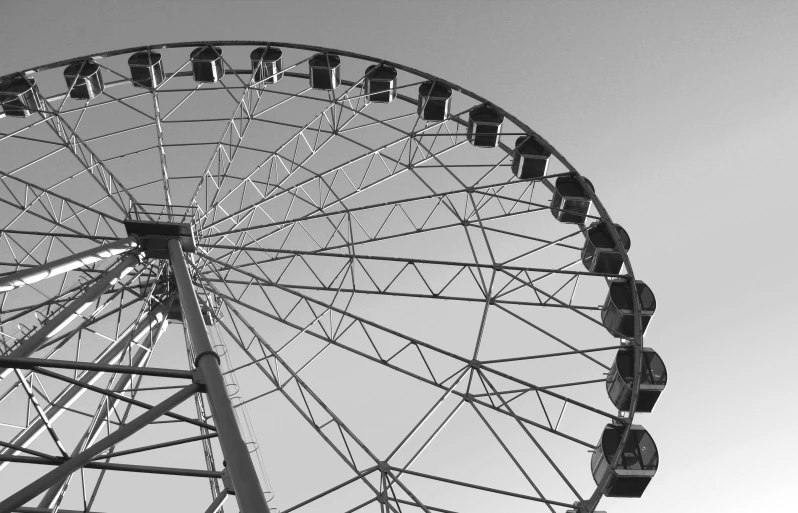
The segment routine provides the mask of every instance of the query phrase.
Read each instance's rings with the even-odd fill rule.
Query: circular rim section
[[[516,208],[519,204],[524,203],[524,195],[502,197],[503,184],[480,185],[479,180],[469,184],[466,180],[459,183],[463,186],[461,192],[467,199],[463,212],[463,230],[468,233],[469,228],[480,229],[484,237],[484,254],[479,254],[470,236],[466,235],[473,257],[472,265],[463,265],[463,260],[447,259],[440,255],[446,254],[443,248],[434,248],[439,256],[438,258],[425,258],[422,251],[403,253],[400,247],[388,244],[374,255],[355,255],[354,251],[346,252],[347,245],[355,246],[354,224],[351,217],[359,212],[368,211],[376,206],[392,209],[391,212],[398,211],[400,208],[419,234],[424,231],[424,225],[412,224],[418,220],[412,219],[413,210],[404,211],[404,208],[424,195],[392,197],[386,192],[385,200],[381,202],[371,198],[361,204],[346,206],[342,198],[327,205],[322,192],[311,198],[311,193],[305,192],[301,184],[293,186],[295,190],[303,190],[311,202],[317,199],[316,210],[319,216],[308,210],[301,215],[295,225],[304,227],[303,222],[310,224],[320,217],[339,223],[337,227],[332,228],[332,234],[329,239],[332,241],[340,231],[340,226],[349,226],[349,241],[340,242],[336,247],[334,243],[321,254],[329,261],[340,259],[342,262],[350,262],[350,266],[360,257],[380,266],[403,265],[398,273],[390,274],[396,271],[383,269],[383,278],[394,276],[395,281],[406,268],[415,270],[430,293],[408,292],[406,291],[395,292],[392,297],[402,297],[402,301],[413,300],[420,304],[424,301],[473,302],[477,299],[465,292],[457,292],[449,295],[442,293],[446,286],[438,290],[427,282],[432,280],[432,277],[445,274],[440,270],[445,267],[459,269],[457,272],[470,272],[476,283],[483,282],[484,289],[484,316],[478,330],[479,336],[472,358],[461,354],[442,343],[440,348],[410,334],[418,331],[398,332],[396,329],[362,316],[352,315],[347,309],[339,304],[336,298],[326,299],[314,292],[297,293],[297,291],[335,292],[336,294],[343,294],[351,302],[356,295],[392,295],[387,293],[394,281],[391,281],[386,287],[377,284],[379,279],[374,280],[374,290],[359,289],[354,284],[354,271],[340,271],[352,273],[352,287],[345,287],[343,281],[328,280],[315,274],[322,269],[324,272],[332,271],[327,264],[315,266],[309,262],[317,255],[300,244],[293,248],[288,244],[278,247],[259,247],[256,254],[254,246],[261,246],[266,237],[249,226],[241,228],[242,223],[246,223],[247,216],[255,216],[253,213],[268,201],[264,195],[278,191],[277,187],[271,188],[270,178],[264,182],[252,178],[253,174],[241,179],[244,190],[251,184],[263,196],[263,199],[254,202],[246,213],[243,208],[233,212],[217,207],[235,194],[221,185],[228,175],[220,176],[217,189],[210,203],[199,207],[200,212],[194,212],[196,205],[200,203],[197,199],[201,193],[207,193],[207,190],[199,190],[213,180],[213,173],[208,171],[210,163],[191,199],[192,201],[178,215],[171,204],[165,218],[163,209],[160,212],[154,212],[170,200],[170,194],[175,193],[174,189],[170,193],[169,180],[164,180],[164,194],[167,197],[163,203],[138,203],[137,199],[125,206],[125,194],[132,200],[137,195],[128,191],[122,181],[116,179],[110,171],[105,176],[100,168],[104,168],[103,159],[91,152],[89,144],[69,135],[75,136],[75,128],[64,121],[65,129],[58,119],[63,116],[66,119],[60,109],[73,100],[68,99],[68,92],[52,94],[43,99],[50,108],[38,123],[39,126],[54,125],[49,129],[57,135],[63,130],[63,143],[76,157],[83,151],[82,157],[93,164],[85,166],[84,171],[96,170],[101,182],[106,185],[108,193],[106,203],[115,202],[119,209],[115,221],[119,222],[118,216],[125,215],[128,221],[138,212],[142,215],[138,220],[183,224],[196,231],[193,243],[195,247],[183,244],[186,251],[200,255],[196,261],[191,256],[188,261],[203,308],[208,313],[209,318],[213,318],[212,328],[215,351],[221,355],[222,367],[226,376],[230,376],[231,381],[228,383],[230,395],[234,396],[236,404],[242,412],[237,421],[242,429],[251,431],[250,439],[246,441],[249,447],[266,447],[275,441],[271,437],[269,442],[256,435],[258,421],[264,421],[262,417],[253,422],[242,406],[255,400],[256,392],[244,400],[238,395],[242,388],[246,388],[246,384],[239,383],[236,377],[237,369],[259,367],[262,372],[271,376],[277,384],[281,382],[277,376],[280,368],[289,378],[283,385],[267,392],[282,392],[312,427],[328,444],[357,474],[348,481],[340,481],[328,488],[331,489],[343,482],[348,484],[360,481],[375,490],[375,497],[370,503],[372,507],[380,507],[382,511],[399,511],[403,507],[430,511],[448,511],[447,507],[434,501],[427,502],[425,499],[415,496],[409,486],[402,483],[400,476],[405,475],[405,479],[424,479],[455,486],[469,485],[471,491],[482,490],[508,497],[518,497],[551,511],[563,511],[574,504],[582,511],[594,510],[607,483],[580,489],[570,483],[569,473],[574,471],[569,462],[565,470],[561,470],[554,461],[556,458],[548,456],[547,444],[557,445],[554,442],[541,442],[530,432],[530,429],[539,429],[574,443],[583,446],[580,451],[584,451],[584,445],[590,447],[596,444],[585,444],[584,440],[558,429],[567,405],[575,405],[576,407],[604,418],[604,421],[619,422],[627,426],[619,447],[623,447],[634,419],[634,409],[639,394],[644,327],[641,319],[640,299],[635,286],[629,289],[632,290],[634,337],[624,342],[635,348],[634,380],[633,383],[630,413],[623,415],[606,411],[611,405],[608,400],[601,407],[573,399],[566,394],[557,390],[571,390],[578,385],[576,382],[564,382],[542,387],[532,383],[533,379],[521,379],[519,375],[531,370],[503,371],[501,365],[521,361],[540,360],[541,358],[553,358],[550,361],[559,361],[554,357],[539,349],[529,349],[529,354],[510,355],[514,349],[503,348],[508,353],[505,357],[483,358],[477,357],[489,309],[502,302],[485,290],[492,287],[494,278],[500,271],[509,276],[511,281],[526,273],[528,278],[526,285],[538,296],[537,307],[553,310],[559,305],[587,318],[587,313],[571,307],[570,301],[567,303],[559,299],[559,293],[568,286],[572,287],[571,301],[577,291],[577,284],[581,278],[584,281],[597,277],[600,281],[607,277],[598,273],[571,270],[573,263],[563,263],[561,268],[552,264],[536,267],[525,264],[521,256],[497,261],[492,250],[501,246],[501,243],[488,241],[483,220],[479,218],[483,203],[475,202],[474,195],[481,195],[486,205],[492,202],[504,208],[502,201],[514,200]],[[626,250],[615,227],[615,225],[589,183],[576,170],[548,141],[498,105],[453,83],[397,63],[345,51],[288,43],[263,42],[263,41],[204,41],[144,46],[102,53],[38,67],[2,77],[2,81],[25,74],[29,78],[38,78],[38,74],[55,71],[77,62],[98,62],[99,68],[106,74],[104,89],[96,98],[88,100],[84,106],[65,112],[77,117],[104,100],[116,106],[125,105],[129,110],[140,112],[142,108],[136,101],[141,98],[137,96],[118,96],[115,89],[133,88],[133,84],[117,68],[115,71],[103,65],[107,58],[125,56],[142,51],[163,51],[216,46],[225,50],[227,47],[245,47],[248,52],[252,47],[272,47],[308,53],[298,60],[296,64],[286,64],[292,56],[283,55],[285,61],[280,69],[280,77],[284,81],[308,80],[307,63],[314,53],[336,55],[342,58],[341,87],[347,91],[343,95],[336,96],[337,92],[330,93],[331,113],[335,113],[335,107],[341,106],[339,114],[353,114],[352,117],[365,112],[365,104],[356,103],[354,108],[352,102],[360,102],[364,96],[357,91],[366,77],[351,73],[347,74],[346,65],[353,61],[359,62],[364,71],[368,63],[390,66],[405,74],[399,77],[395,100],[415,109],[418,105],[416,86],[422,84],[424,80],[444,84],[461,95],[461,99],[468,99],[471,106],[465,110],[453,110],[454,113],[438,125],[449,130],[448,123],[457,130],[446,135],[453,141],[450,148],[434,149],[434,142],[427,146],[417,142],[416,151],[426,151],[427,158],[414,161],[410,155],[406,169],[412,170],[412,173],[433,192],[426,195],[444,197],[453,193],[441,193],[436,189],[437,185],[426,183],[424,175],[427,171],[422,171],[416,175],[416,169],[422,169],[428,162],[437,162],[450,171],[454,166],[466,167],[493,166],[490,172],[500,168],[509,173],[509,163],[514,154],[513,145],[508,145],[504,139],[515,141],[517,137],[524,135],[536,138],[549,151],[559,166],[559,171],[527,182],[544,184],[551,191],[553,188],[548,178],[573,175],[584,190],[587,199],[598,211],[598,216],[589,216],[591,219],[599,219],[607,224],[625,268],[625,275],[628,279],[635,280]],[[370,341],[378,356],[370,355],[363,349],[347,348],[353,355],[367,356],[370,362],[398,371],[401,374],[412,375],[444,392],[440,397],[428,405],[429,413],[417,416],[416,422],[410,424],[410,429],[402,439],[396,449],[386,457],[370,450],[368,444],[358,439],[354,430],[350,429],[342,419],[335,415],[320,394],[317,394],[319,383],[303,380],[299,373],[317,358],[330,344],[312,356],[296,357],[307,359],[297,368],[279,355],[283,349],[288,353],[288,345],[271,347],[262,334],[269,323],[247,319],[250,314],[244,313],[243,309],[253,307],[263,317],[276,318],[298,331],[306,331],[323,315],[313,307],[325,308],[331,322],[338,322],[338,329],[343,325],[339,321],[347,316],[354,321],[349,326],[361,326],[369,339],[368,326],[381,329],[391,336],[398,335],[421,356],[422,363],[429,369],[432,377],[421,377],[417,370],[392,362],[394,357],[401,355],[404,348],[389,357],[379,354],[379,342]],[[462,405],[473,408],[477,420],[481,420],[488,429],[487,435],[500,445],[494,446],[495,452],[504,452],[517,471],[520,471],[525,486],[530,485],[530,493],[488,486],[435,474],[433,472],[415,472],[410,466],[428,445],[423,445],[417,454],[409,459],[404,466],[391,464],[391,457],[413,436],[422,432],[422,427],[430,419],[434,419],[434,415],[438,413],[438,408],[452,397],[457,397],[459,401],[449,417],[434,420],[437,422],[437,428],[428,433],[429,443],[436,439],[438,433],[444,433],[448,423]],[[15,306],[16,295],[23,292],[7,292],[8,298],[4,296],[3,305],[12,305],[14,308],[6,308],[6,313],[13,317],[16,316],[32,324],[40,315],[44,322],[39,322],[39,326],[34,325],[33,329],[20,327],[12,338],[16,342],[23,341],[44,328],[48,320],[54,319],[70,300],[73,300],[85,293],[99,277],[108,276],[123,258],[129,258],[129,253],[115,253],[101,261],[100,259],[92,261],[86,270],[75,270],[72,279],[77,275],[78,279],[68,282],[64,280],[57,291],[43,292],[41,294],[49,297],[46,301],[41,301],[41,296],[38,303],[34,299],[20,295],[20,304]],[[156,253],[164,250],[149,249],[145,245],[144,254],[150,258],[132,265],[126,276],[126,279],[119,278],[123,286],[111,289],[112,298],[106,304],[113,306],[113,300],[119,302],[119,308],[122,311],[121,301],[123,301],[123,293],[133,293],[134,290],[139,292],[138,301],[142,307],[133,318],[126,320],[135,329],[145,319],[147,308],[154,308],[154,305],[164,309],[164,316],[168,317],[171,322],[183,321],[185,329],[185,319],[177,319],[181,315],[179,306],[175,310],[174,318],[171,315],[176,301],[175,294],[169,295],[169,288],[173,286],[169,267],[169,256],[159,255]],[[473,145],[469,146],[466,129],[468,125],[468,114],[472,109],[490,105],[505,122],[514,126],[515,130],[503,131],[494,151],[505,153],[495,164],[469,164],[470,161],[453,159],[444,163],[443,159],[449,159],[450,155],[461,151],[479,151]],[[544,493],[529,473],[530,461],[524,461],[520,455],[520,449],[510,449],[515,440],[511,437],[503,438],[501,430],[510,428],[487,421],[481,409],[487,409],[516,421],[516,424],[543,456],[541,461],[547,461],[553,467],[555,473],[566,483],[574,495],[566,499],[555,498]],[[247,292],[241,292],[241,296],[235,296],[254,282],[259,287],[270,286],[284,294],[294,294],[298,305],[301,301],[311,314],[319,317],[305,326],[289,322],[290,313],[283,317],[278,308],[273,313],[259,303],[248,303],[244,298]],[[57,193],[61,184],[35,174],[36,178],[23,182],[25,193],[47,197],[48,201],[56,200],[61,202],[62,213],[64,208],[71,208],[73,212],[79,209],[81,214],[75,213],[73,218],[78,218],[82,213],[95,212],[101,217],[99,207],[89,201],[70,203],[70,198]],[[270,265],[279,259],[292,263],[303,261],[307,267],[306,276],[313,276],[323,285],[314,287],[306,282],[285,285],[256,274],[260,267]],[[248,78],[253,72],[245,64],[249,64],[248,60],[241,60],[239,57],[230,57],[236,59],[236,66],[231,66],[226,59],[229,57],[226,51],[221,57],[225,67],[224,80],[239,80],[243,97],[249,94],[252,98],[248,101],[257,102],[270,92],[270,89],[281,85],[279,79],[276,84],[253,84]],[[32,206],[37,200],[30,200],[30,204],[26,204],[29,199],[20,200],[19,191],[9,186],[15,179],[26,176],[27,165],[4,170],[0,179],[6,185],[6,192],[9,194],[6,203],[12,209],[27,211],[29,206],[32,213],[40,206]],[[610,346],[609,343],[602,346],[610,347],[581,349],[562,340],[557,335],[531,322],[525,316],[511,310],[507,305],[507,314],[526,325],[570,348],[562,353],[561,357],[579,355],[598,354],[591,351],[607,351],[620,346]],[[139,88],[140,97],[152,96],[156,100],[153,108],[159,113],[158,96],[160,95],[160,87],[171,80],[178,81],[191,79],[190,66],[188,67],[188,52],[180,69],[170,68],[165,72],[165,80],[155,90]],[[237,340],[241,348],[254,341],[273,352],[264,352],[261,357],[253,357],[249,365],[229,358],[234,351],[228,347],[232,340]],[[5,263],[2,272],[8,274],[34,267],[50,260],[50,250],[47,250],[43,256],[40,249],[40,244],[28,248],[28,257],[17,260],[17,269],[12,269]],[[245,129],[243,119],[255,117],[255,111],[247,110],[258,103],[247,104],[243,99],[238,101],[238,111],[227,121],[227,129],[223,137],[233,137],[234,131]],[[542,419],[545,418],[547,422],[533,420],[531,416],[523,416],[510,406],[510,402],[515,401],[519,404],[523,401],[517,397],[534,398],[533,400],[541,405]],[[450,358],[461,366],[446,380],[436,377],[431,364],[427,360],[433,355],[440,358]],[[161,119],[160,113],[153,118],[153,125],[157,125],[158,146],[164,158],[160,160],[165,174],[167,168],[166,160],[169,150],[164,150],[168,142],[168,120]],[[342,129],[359,129],[360,132],[377,131],[368,129],[368,124],[352,126],[328,120],[328,130],[323,130],[323,116],[320,118],[316,134],[329,134],[332,140],[334,137],[343,137]],[[568,277],[564,285],[555,291],[536,288],[533,284],[540,278],[529,278],[529,272]],[[387,147],[364,136],[358,140],[359,135],[352,136],[352,143],[362,142],[366,151],[382,156],[383,150],[389,160],[401,163],[404,154],[391,155]],[[427,122],[424,127],[416,124],[407,132],[408,140],[423,141],[423,137],[430,136],[437,142],[441,132],[436,132],[437,135],[428,132],[430,124],[435,124],[435,122]],[[211,465],[206,472],[218,471],[221,467],[218,448],[202,441],[206,462],[210,462]],[[112,236],[96,230],[90,234],[87,227],[84,237],[91,244],[84,247],[111,242],[121,239],[121,235]],[[576,232],[559,239],[547,233],[545,236],[536,237],[547,247],[563,246],[562,240],[585,233],[584,221]],[[253,449],[253,459],[259,462],[263,483],[268,482],[265,476],[267,470],[272,475],[280,473],[280,467],[270,468],[269,459]],[[28,389],[28,401],[32,404],[38,393],[43,396],[50,395],[37,392],[35,386],[27,387],[23,381],[19,381],[15,387],[16,393],[20,395]],[[196,422],[210,422],[211,417],[201,399],[196,400]],[[523,207],[527,209],[523,214],[545,210],[540,203],[533,200],[534,185]],[[244,136],[239,133],[237,143],[224,144],[220,141],[216,149],[218,155],[224,154],[224,148],[237,152],[241,148]],[[283,229],[292,207],[284,207],[285,219],[282,220],[272,218],[271,223],[258,225],[258,229],[277,227]],[[165,331],[165,328],[155,328],[169,324],[161,319],[149,329],[148,340],[155,341],[158,338],[153,334]],[[337,197],[338,191],[334,191],[336,178],[332,178],[331,184],[317,177],[318,187],[327,186],[326,194]],[[216,485],[210,485],[214,498],[219,497],[225,486],[215,475],[210,477],[211,481],[216,481]],[[551,403],[548,409],[546,400],[561,401],[562,409],[554,411],[554,416],[559,412],[559,419],[550,418]],[[309,504],[312,507],[315,499],[308,497],[305,501],[296,501],[286,505],[292,511]],[[340,442],[332,442],[329,434],[322,430],[330,426],[336,427],[340,433]],[[23,236],[17,225],[9,230],[8,224],[1,228],[7,237]],[[515,224],[507,224],[504,230],[502,227],[495,228],[496,233],[505,232],[504,235],[514,236]],[[321,147],[317,147],[310,142],[301,130],[300,133],[309,147],[310,157],[321,151]],[[250,263],[239,265],[238,256],[244,253],[258,256],[252,258]],[[21,140],[27,137],[22,132],[7,134],[6,130],[0,130],[4,133],[3,139],[16,138]],[[109,316],[103,317],[101,307],[86,320],[92,321],[102,318],[107,322]],[[371,124],[386,127],[395,122],[391,119],[376,119]],[[474,393],[471,387],[472,380],[482,382],[482,394]],[[412,229],[388,238],[410,239],[413,234]],[[505,211],[504,214],[497,214],[496,219],[511,219],[515,214],[512,209]],[[75,230],[74,233],[59,232],[58,237],[64,237],[70,240],[80,238]],[[592,484],[592,480],[588,472],[589,458],[585,456],[582,471]],[[296,89],[301,92],[293,94],[292,98],[310,98],[313,93]],[[273,154],[283,156],[281,153],[287,144],[274,146],[269,150]],[[296,387],[293,397],[280,388],[287,386],[290,381]],[[354,184],[351,176],[345,175],[353,187],[352,198],[362,191]],[[46,234],[38,235],[52,247],[53,240],[57,238]],[[360,447],[364,454],[359,456],[351,452],[350,444]],[[48,354],[37,353],[35,357],[60,358],[54,351]],[[325,424],[312,414],[319,411],[326,413]],[[415,81],[411,81],[413,88],[402,84],[402,79],[414,76]],[[203,437],[212,438],[212,430],[201,426]],[[340,369],[344,360],[336,362],[327,377],[334,376],[334,368]],[[109,135],[132,133],[138,128],[129,127],[123,132],[120,130]],[[443,462],[454,455],[442,451],[438,456]],[[68,253],[77,251],[78,248],[73,247],[59,253],[58,256],[69,256]],[[301,138],[297,135],[283,142],[295,142],[298,149]],[[192,353],[192,349],[188,345],[189,363],[200,356]],[[452,325],[452,332],[457,333],[455,317],[446,319]],[[508,337],[512,332],[499,331],[492,337]],[[353,159],[337,165],[342,170],[354,162]],[[382,242],[382,239],[367,240],[369,248],[379,246],[371,243]],[[243,244],[247,235],[252,239],[246,246],[236,249],[236,245]],[[385,215],[380,220],[386,226],[393,213]],[[429,334],[439,338],[443,332],[430,329]],[[611,461],[618,463],[622,451],[619,449]],[[62,334],[60,345],[51,345],[51,347],[63,347],[67,343]],[[558,222],[550,216],[546,219],[547,226]],[[523,236],[527,240],[536,238],[532,233],[524,233]],[[314,239],[322,232],[312,232],[312,229],[307,234]],[[465,390],[458,389],[462,381],[469,383]],[[248,201],[244,192],[241,193],[241,205]],[[332,332],[324,332],[324,328],[319,333],[327,333],[327,339],[334,339]],[[286,174],[285,180],[292,171],[304,169],[301,164]],[[38,138],[29,136],[30,143],[35,146]],[[302,130],[312,128],[312,123],[298,124],[305,127]],[[423,485],[418,487],[435,497],[434,491],[426,490]],[[73,334],[79,334],[83,330],[73,326]],[[359,458],[373,459],[367,466]],[[193,93],[186,88],[186,102]],[[319,175],[332,171],[333,168],[324,168]],[[263,291],[263,296],[259,298],[267,300],[272,298]],[[273,254],[283,256],[266,262]],[[269,370],[263,363],[272,363],[275,366]],[[9,392],[3,389],[7,384],[0,383],[0,392]],[[94,136],[93,141],[102,139],[102,133]],[[211,94],[229,94],[232,89]],[[476,219],[470,227],[471,221],[464,220],[470,216]],[[238,329],[248,329],[249,333],[245,336]],[[594,438],[602,433],[600,428],[595,430]],[[394,176],[390,168],[386,180]],[[219,308],[213,306],[217,302],[225,305]],[[604,383],[597,383],[599,390],[604,388]],[[286,119],[280,118],[283,124],[291,124]],[[409,118],[409,114],[403,112],[399,116]],[[54,209],[45,215],[57,215]],[[420,243],[434,246],[434,241]],[[272,216],[273,212],[262,212],[266,216]],[[472,153],[465,155],[466,160],[472,158]],[[451,211],[456,210],[454,202],[451,203]],[[347,110],[343,106],[345,102],[350,102]],[[10,251],[12,247],[11,241],[6,243]],[[148,192],[145,199],[155,196]],[[368,274],[368,270],[363,263],[363,271]],[[409,144],[408,156],[414,143]],[[231,156],[228,170],[233,166]],[[462,454],[465,448],[459,447],[458,451]],[[220,230],[218,227],[227,226],[227,230]],[[369,181],[359,183],[371,186]],[[223,285],[229,288],[226,291],[221,290]],[[11,349],[4,350],[5,354],[10,354]],[[379,305],[384,309],[392,305]],[[358,383],[362,387],[368,380]],[[350,451],[347,457],[343,448]],[[223,197],[214,204],[220,194]],[[253,173],[259,172],[260,164]],[[470,207],[467,200],[475,203]],[[354,80],[347,77],[360,76]],[[366,304],[361,307],[368,312]],[[274,491],[279,496],[279,487]],[[54,108],[52,105],[60,104],[60,107]],[[41,374],[57,380],[51,375]],[[376,104],[374,110],[382,106]],[[177,105],[173,113],[181,107]],[[7,382],[13,375],[4,379]],[[140,186],[134,184],[133,190]],[[0,120],[6,116],[0,114]],[[105,387],[111,387],[110,381]],[[7,447],[6,454],[11,454]],[[225,357],[228,357],[225,368]],[[189,120],[181,120],[189,124]],[[421,269],[428,265],[429,269]],[[378,304],[378,300],[374,300],[374,304]],[[328,493],[322,492],[326,498]],[[365,170],[367,175],[370,167]],[[368,180],[365,175],[362,180]],[[349,221],[343,219],[349,216]],[[369,230],[363,227],[365,233]],[[80,357],[75,357],[76,363]],[[300,403],[300,397],[305,406]],[[46,415],[41,415],[41,418],[46,418]],[[320,97],[313,97],[314,101]],[[21,180],[14,187],[18,187]],[[605,364],[601,364],[609,371]],[[450,174],[456,177],[457,173]],[[313,182],[314,178],[307,179]],[[46,214],[37,214],[41,217]],[[288,303],[285,297],[282,300]],[[188,334],[185,339],[191,338]],[[514,383],[513,389],[509,386]],[[233,192],[237,187],[232,187]],[[485,280],[490,280],[490,285]],[[48,183],[40,186],[40,183]],[[128,226],[128,234],[131,234]],[[481,451],[475,451],[479,455]]]

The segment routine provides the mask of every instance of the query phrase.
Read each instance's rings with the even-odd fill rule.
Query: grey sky
[[[149,43],[207,39],[252,39],[314,44],[382,57],[438,75],[492,100],[542,134],[594,183],[611,215],[631,233],[634,272],[656,291],[659,309],[645,340],[663,356],[670,372],[669,387],[654,413],[638,419],[655,435],[663,463],[642,500],[613,502],[612,512],[730,511],[783,510],[796,480],[794,443],[796,388],[793,382],[796,278],[791,264],[796,245],[788,231],[796,185],[793,154],[798,123],[798,3],[784,2],[371,2],[180,2],[16,2],[6,1],[0,10],[0,75],[75,56]]]

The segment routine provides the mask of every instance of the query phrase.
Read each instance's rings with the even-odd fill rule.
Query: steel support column
[[[138,237],[134,235],[59,259],[38,266],[0,277],[0,293],[9,291],[27,285],[38,282],[49,277],[55,276],[99,261],[139,247]]]
[[[268,506],[248,450],[240,432],[232,404],[228,395],[219,362],[219,357],[213,349],[207,333],[196,294],[189,273],[180,241],[172,238],[168,243],[170,258],[187,327],[196,356],[195,365],[202,375],[216,427],[220,444],[233,485],[239,508],[242,513],[269,513]]]
[[[12,357],[28,357],[48,341],[54,337],[100,297],[104,293],[136,266],[139,261],[137,255],[129,255],[122,260],[94,283],[91,287],[65,307],[53,318],[39,328],[30,336],[20,341],[7,356]],[[10,373],[12,369],[0,367],[0,381]]]

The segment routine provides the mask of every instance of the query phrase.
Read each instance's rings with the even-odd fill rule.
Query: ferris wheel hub
[[[192,253],[196,252],[196,240],[194,232],[194,227],[197,222],[196,207],[179,207],[168,205],[143,205],[139,204],[134,207],[123,223],[129,236],[134,235],[138,236],[143,250],[148,258],[163,259],[169,259],[167,244],[170,239],[175,238],[180,240],[183,251]]]

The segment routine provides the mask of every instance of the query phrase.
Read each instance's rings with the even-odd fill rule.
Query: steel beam
[[[228,492],[224,489],[212,502],[210,506],[206,509],[205,513],[216,513],[222,506],[228,496]]]
[[[163,442],[162,443],[140,446],[111,453],[102,456],[97,459],[105,459],[116,458],[127,455],[151,451],[163,448],[172,447],[189,443],[208,440],[208,439],[217,437],[216,433],[210,433],[212,434],[202,435]]]
[[[187,386],[143,414],[123,426],[79,454],[62,463],[55,469],[42,476],[12,495],[0,502],[0,512],[10,511],[25,504],[75,471],[86,466],[93,458],[134,434],[199,391],[200,385],[192,384]]]
[[[119,361],[123,356],[128,347],[137,348],[146,353],[138,344],[154,328],[166,318],[166,310],[164,306],[158,305],[139,323],[137,328],[130,327],[96,359],[95,363],[106,365],[111,365]],[[75,385],[67,386],[44,410],[52,423],[87,390],[86,387]],[[46,427],[41,419],[37,419],[26,428],[16,435],[12,442],[16,446],[26,447],[31,443],[43,432]],[[103,376],[104,371],[87,371],[79,380],[81,384],[91,385]],[[12,454],[13,450],[0,450],[0,454]],[[7,462],[0,462],[0,471],[6,466]]]
[[[47,278],[68,272],[73,270],[139,247],[138,237],[134,235],[81,252],[8,275],[0,277],[0,293],[9,291],[27,285],[35,283]]]
[[[65,307],[53,318],[43,325],[30,336],[20,341],[7,356],[17,358],[28,357],[54,337],[100,297],[104,293],[136,266],[139,261],[137,255],[129,255],[122,260],[94,283],[91,287]],[[0,367],[0,380],[6,377],[13,369]]]
[[[146,409],[151,409],[153,405],[130,398],[124,395],[105,388],[85,383],[42,368],[35,368],[34,371],[38,374],[81,387],[99,394],[117,399],[125,403],[140,407]],[[189,417],[172,412],[167,412],[165,415],[173,419],[204,428],[210,431],[215,431],[215,427],[211,425]]]
[[[41,508],[25,507],[21,507],[14,510],[15,513],[52,513],[52,509]],[[58,513],[100,513],[95,511],[78,510],[62,509],[58,509]]]
[[[137,473],[191,477],[218,479],[222,479],[222,472],[205,470],[143,465],[100,462],[98,461],[92,461],[82,466],[82,468],[107,470]],[[19,463],[54,466],[59,466],[65,461],[61,460],[50,460],[27,456],[0,456],[0,460]],[[81,453],[79,452],[72,458]]]
[[[219,363],[219,357],[213,349],[207,333],[194,287],[186,263],[180,240],[171,238],[168,243],[170,258],[184,315],[184,321],[187,326],[196,357],[195,366],[200,371],[207,393],[220,444],[233,485],[239,509],[242,513],[268,513],[269,509],[257,474],[248,450],[241,434],[227,390]]]
[[[130,366],[126,365],[108,365],[96,363],[32,358],[16,358],[0,356],[0,365],[13,369],[51,368],[55,368],[75,370],[95,370],[125,374],[129,374],[168,378],[185,379],[193,379],[193,374],[189,371],[161,368],[151,368],[134,365]]]

